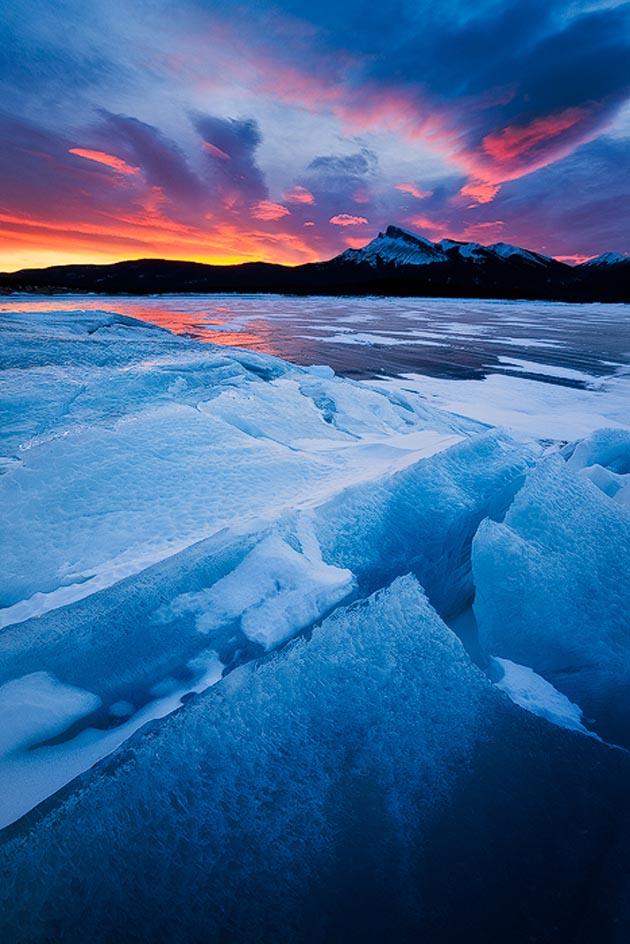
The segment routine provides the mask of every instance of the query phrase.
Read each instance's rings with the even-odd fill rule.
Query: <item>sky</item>
[[[573,262],[609,251],[630,253],[630,4],[606,0],[432,0],[342,0],[287,0],[274,4],[261,0],[2,0],[0,22],[0,269],[152,257],[190,259],[221,264],[255,260],[295,264],[323,259],[364,244],[392,223],[433,239],[512,243]]]

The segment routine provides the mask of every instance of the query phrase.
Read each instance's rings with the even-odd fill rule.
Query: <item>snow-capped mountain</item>
[[[395,226],[390,225],[384,233],[380,232],[376,238],[360,249],[349,249],[337,257],[337,261],[368,264],[374,267],[381,265],[392,265],[399,266],[444,263],[458,259],[482,263],[498,259],[514,263],[520,262],[545,267],[556,261],[541,254],[502,242],[486,246],[473,242],[462,242],[450,239],[445,239],[434,243],[425,238]]]
[[[602,267],[611,265],[624,264],[630,263],[630,256],[628,256],[613,252],[608,252],[588,260],[582,264],[582,268],[593,267]]]
[[[532,251],[501,242],[487,246],[486,249],[494,253],[501,258],[512,261],[516,259],[524,260],[531,263],[544,266],[554,261],[552,258]]]
[[[379,233],[377,237],[365,246],[359,249],[347,249],[338,259],[344,261],[369,264],[375,266],[379,264],[410,265],[424,265],[439,262],[446,262],[448,258],[441,244],[435,244],[420,236],[408,232],[391,224],[384,233]]]

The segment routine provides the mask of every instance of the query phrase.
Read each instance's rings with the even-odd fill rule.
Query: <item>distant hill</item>
[[[538,253],[500,242],[488,246],[445,239],[435,243],[392,225],[361,249],[350,249],[328,261],[291,267],[258,262],[227,266],[157,259],[143,259],[104,265],[68,265],[0,274],[0,293],[28,292],[37,294],[78,293],[127,294],[192,293],[268,293],[291,294],[426,296],[545,299],[550,300],[630,302],[630,257],[609,253],[574,267]]]

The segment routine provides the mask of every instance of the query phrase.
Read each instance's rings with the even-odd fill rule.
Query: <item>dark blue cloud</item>
[[[184,208],[205,198],[205,189],[203,184],[190,168],[187,158],[182,149],[158,129],[135,118],[100,110],[102,122],[97,128],[98,137],[102,140],[105,146],[133,164],[139,165],[148,183],[152,186],[159,187],[166,196]]]
[[[318,156],[312,160],[307,169],[304,179],[307,187],[317,194],[327,194],[339,197],[351,197],[353,192],[367,183],[378,167],[378,157],[371,149],[363,147],[360,151],[345,156],[329,155]]]
[[[252,119],[235,119],[196,114],[193,118],[193,123],[202,140],[209,146],[206,151],[209,164],[212,183],[217,192],[224,197],[230,196],[241,202],[251,203],[267,198],[268,192],[263,175],[256,162],[256,151],[261,142],[261,136],[257,123]]]

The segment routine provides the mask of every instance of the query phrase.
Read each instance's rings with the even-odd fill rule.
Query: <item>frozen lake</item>
[[[583,387],[595,378],[613,375],[630,367],[630,306],[607,304],[572,304],[544,302],[460,299],[346,298],[239,295],[132,297],[71,295],[50,297],[11,297],[0,301],[0,312],[94,310],[114,311],[151,322],[179,333],[226,346],[233,346],[275,355],[300,365],[327,364],[342,375],[363,379],[417,373],[436,378],[480,380],[490,373],[551,381],[564,386]]]
[[[119,940],[107,923],[122,886],[133,902],[134,940],[219,940],[224,913],[242,916],[244,931],[225,940],[250,941],[251,916],[262,899],[277,913],[305,892],[318,908],[349,862],[364,862],[377,846],[374,889],[402,913],[418,888],[438,913],[465,916],[447,940],[464,940],[489,911],[488,898],[504,901],[509,941],[513,914],[521,925],[523,888],[537,908],[529,940],[547,940],[547,927],[572,942],[585,886],[596,878],[592,897],[613,920],[626,906],[611,875],[625,875],[630,732],[630,558],[630,393],[626,309],[470,302],[256,298],[11,299],[0,314],[0,508],[0,873],[0,940],[57,941],[63,922],[82,930],[72,940]],[[362,869],[353,885],[341,884],[340,908],[365,899]],[[374,930],[357,911],[358,941],[392,939],[389,928]],[[288,942],[312,925],[310,912],[289,927]],[[416,927],[396,939],[419,940],[430,919],[421,914]],[[448,896],[455,885],[466,893],[461,908],[453,909]],[[558,900],[568,902],[564,926],[558,917]],[[317,940],[346,940],[336,929]],[[189,902],[203,905],[199,923]]]

